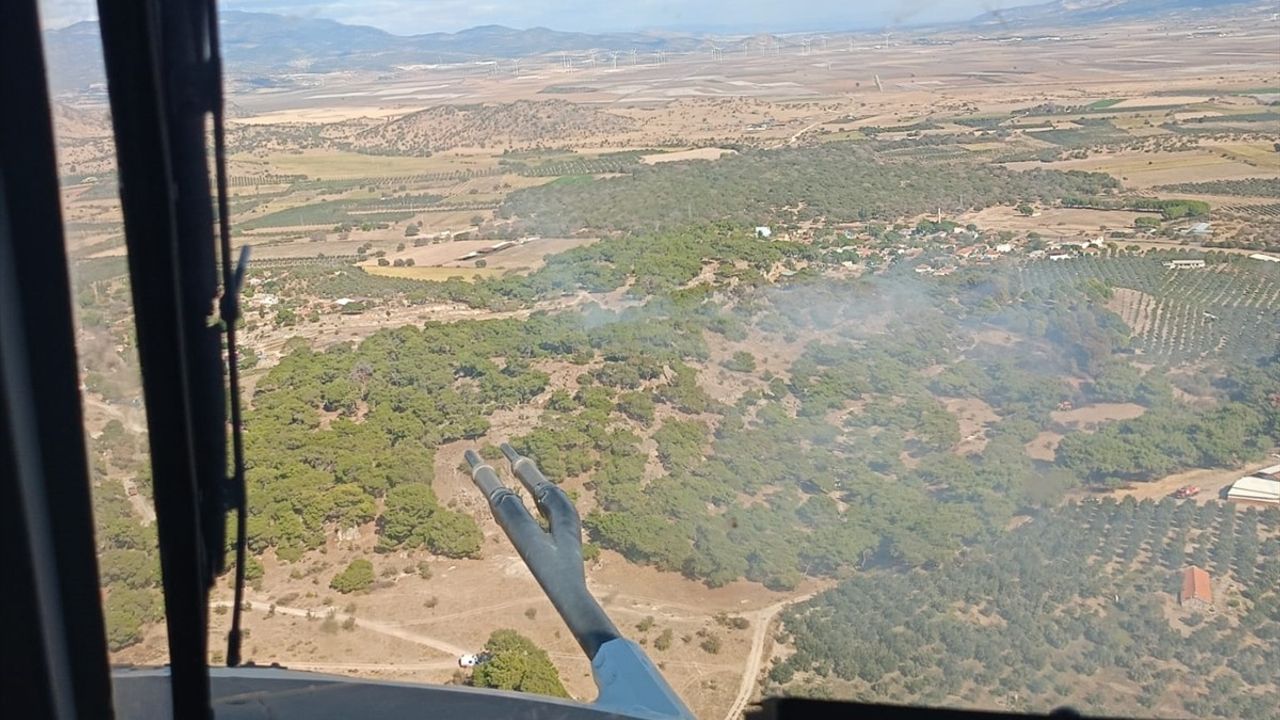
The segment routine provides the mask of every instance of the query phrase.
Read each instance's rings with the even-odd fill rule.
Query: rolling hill
[[[995,10],[984,13],[973,20],[973,24],[980,26],[1003,25],[1035,25],[1042,26],[1087,24],[1178,13],[1216,10],[1233,6],[1258,5],[1251,0],[1052,0],[1045,3]]]
[[[224,56],[229,75],[260,82],[281,74],[349,70],[390,70],[402,65],[464,62],[488,59],[522,57],[550,52],[691,50],[702,42],[691,36],[642,33],[616,33],[594,34],[558,31],[540,27],[520,30],[497,25],[480,26],[453,33],[437,33],[409,36],[395,35],[373,27],[345,24],[332,20],[224,10],[220,22]],[[44,33],[54,91],[76,90],[104,80],[97,21],[86,21]]]

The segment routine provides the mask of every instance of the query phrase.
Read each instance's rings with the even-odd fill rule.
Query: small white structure
[[[1193,235],[1207,235],[1212,233],[1211,224],[1207,222],[1199,222],[1189,226],[1186,232]]]
[[[458,660],[459,666],[463,668],[472,668],[485,663],[492,659],[492,654],[488,652],[482,652],[475,654],[465,654],[460,656]]]
[[[1077,247],[1082,249],[1095,248],[1101,248],[1105,247],[1105,237],[1099,237],[1091,240],[1064,240],[1057,243],[1061,247]]]
[[[1067,260],[1073,257],[1069,254],[1061,253],[1053,254],[1048,256],[1051,261],[1058,261]]]
[[[1175,259],[1163,263],[1163,266],[1168,269],[1193,269],[1204,268],[1206,264],[1204,259]]]
[[[1279,257],[1258,253],[1247,256],[1251,259],[1268,262],[1280,263],[1280,257]]]
[[[350,298],[343,297],[338,299],[334,301],[334,304],[343,307],[356,301]]]
[[[268,293],[260,293],[254,295],[251,302],[255,305],[263,307],[273,307],[279,303],[279,299],[276,295]]]
[[[1008,253],[1013,251],[1014,247],[1011,243],[1000,243],[995,246],[995,251],[999,253]]]
[[[767,239],[772,237],[772,233],[771,227],[767,226],[758,226],[754,228],[757,238],[763,238]]]

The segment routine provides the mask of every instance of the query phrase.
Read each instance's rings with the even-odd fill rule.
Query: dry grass
[[[941,401],[946,409],[955,416],[958,422],[961,439],[954,449],[956,453],[961,455],[979,453],[986,447],[988,440],[985,430],[992,424],[999,421],[1000,417],[989,404],[978,398],[946,398]]]
[[[1045,164],[1036,162],[1009,164],[1014,169],[1038,168],[1103,172],[1113,175],[1129,188],[1144,188],[1158,185],[1256,177],[1272,177],[1280,175],[1280,164],[1273,166],[1256,166],[1204,149],[1184,151],[1151,153],[1129,152],[1097,155],[1086,159],[1068,160]],[[1242,145],[1246,150],[1252,146]]]
[[[362,266],[364,270],[371,275],[390,277],[406,278],[429,281],[442,281],[457,277],[467,280],[473,280],[479,277],[493,277],[502,275],[505,271],[494,268],[417,267],[419,266],[405,267],[379,266],[375,265]]]
[[[1050,418],[1056,423],[1080,431],[1090,431],[1107,422],[1132,419],[1139,417],[1145,413],[1145,407],[1134,403],[1095,403],[1068,410],[1054,411],[1050,413]]]
[[[1275,172],[1280,172],[1280,153],[1277,154],[1271,142],[1253,142],[1251,143],[1229,143],[1213,146],[1234,157],[1243,160],[1260,168]]]
[[[445,172],[469,168],[480,169],[491,167],[497,163],[493,158],[468,157],[465,161],[454,155],[442,154],[425,157],[371,155],[333,150],[308,150],[295,154],[272,155],[270,162],[276,174],[299,174],[314,178],[333,179],[365,178]]]
[[[668,153],[660,153],[641,156],[641,162],[650,165],[668,162],[674,162],[690,160],[715,160],[726,154],[735,154],[736,151],[719,148],[709,147],[707,148],[698,148]]]
[[[997,206],[960,216],[961,223],[973,223],[984,229],[1022,231],[1035,231],[1045,236],[1065,236],[1084,235],[1095,237],[1107,230],[1133,229],[1133,221],[1141,214],[1125,211],[1116,211],[1063,208],[1047,208],[1040,210],[1038,215],[1030,217],[1021,215],[1013,207]]]

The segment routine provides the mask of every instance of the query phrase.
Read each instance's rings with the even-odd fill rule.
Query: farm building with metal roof
[[[1179,599],[1180,604],[1186,607],[1202,610],[1211,609],[1213,601],[1210,575],[1204,569],[1193,566],[1187,568],[1183,571],[1182,588]]]
[[[1267,468],[1273,472],[1261,471],[1255,475],[1241,478],[1234,483],[1227,492],[1227,499],[1232,501],[1270,505],[1280,505],[1280,480],[1275,477],[1280,471],[1280,465],[1275,468]]]

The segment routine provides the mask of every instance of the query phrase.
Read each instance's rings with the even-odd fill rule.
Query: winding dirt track
[[[431,670],[446,669],[456,664],[456,658],[471,651],[440,639],[407,630],[398,624],[358,618],[359,628],[432,648],[451,657],[447,659],[416,664],[346,663],[323,663],[286,661],[282,663],[293,669],[325,672],[346,671],[409,670]],[[765,640],[774,619],[787,606],[810,599],[816,593],[811,592],[804,595],[778,602],[754,612],[744,614],[754,625],[751,648],[742,674],[738,692],[726,715],[724,720],[740,720],[754,690],[764,659]],[[324,609],[309,609],[276,605],[275,613],[299,617],[316,616],[329,612]],[[706,669],[729,669],[729,665],[683,661],[668,661],[668,665]],[[559,660],[586,661],[585,657],[574,654],[551,652],[550,656]],[[265,601],[250,599],[253,611],[264,611],[271,604]],[[231,607],[233,602],[223,600],[210,603],[216,607]],[[353,615],[335,611],[334,617],[341,621]],[[462,617],[482,610],[477,609],[454,614]],[[523,604],[527,599],[516,602],[509,601],[499,606]]]
[[[757,678],[764,660],[764,642],[773,619],[787,606],[810,599],[815,593],[810,593],[777,603],[745,616],[750,618],[755,626],[750,653],[742,677],[738,693],[725,717],[725,720],[740,720],[754,690]]]
[[[433,648],[454,658],[466,654],[470,651],[442,640],[403,629],[393,625],[358,617],[357,621],[360,628]],[[325,610],[320,611],[276,605],[275,613],[301,617],[323,615]],[[253,610],[266,609],[270,603],[259,601],[253,601]],[[227,601],[214,601],[212,606],[231,607],[234,603]],[[335,619],[344,620],[353,616],[347,613],[335,612]]]

